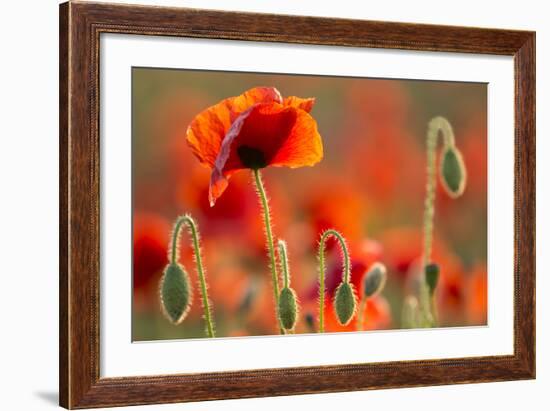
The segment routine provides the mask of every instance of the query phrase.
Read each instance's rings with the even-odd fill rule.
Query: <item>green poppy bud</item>
[[[294,290],[288,287],[284,287],[280,292],[279,301],[279,305],[278,309],[280,321],[283,328],[287,330],[291,330],[295,327],[297,319],[297,299]]]
[[[466,170],[462,156],[456,147],[450,146],[444,149],[441,162],[440,178],[445,189],[449,196],[453,198],[459,197],[464,191],[466,183]]]
[[[363,282],[364,296],[368,298],[373,296],[381,292],[385,286],[386,280],[386,267],[381,263],[377,262],[373,264],[365,274],[363,278]]]
[[[335,311],[338,321],[341,325],[345,325],[349,324],[355,313],[356,307],[356,298],[355,293],[351,284],[347,282],[342,282],[336,290],[334,301],[334,307]]]
[[[178,324],[184,320],[191,306],[192,292],[188,275],[183,267],[176,263],[170,263],[165,269],[161,282],[160,292],[161,294],[161,304],[164,313],[173,324]]]
[[[425,279],[431,296],[434,292],[438,282],[440,270],[439,269],[439,265],[433,263],[431,264],[426,265],[425,270]]]

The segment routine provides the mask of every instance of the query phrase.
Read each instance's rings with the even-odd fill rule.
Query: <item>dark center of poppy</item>
[[[251,147],[244,145],[237,148],[237,153],[243,165],[247,168],[254,169],[258,169],[266,167],[267,163],[263,152],[256,148]]]

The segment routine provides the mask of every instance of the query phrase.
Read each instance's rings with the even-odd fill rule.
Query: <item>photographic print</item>
[[[136,67],[132,68],[132,168],[133,266],[132,341],[330,333],[487,325],[487,84],[479,83],[210,71]]]
[[[107,407],[531,379],[536,378],[535,322],[535,129],[535,32],[499,29],[81,2],[60,4],[59,81],[59,403],[66,408]]]

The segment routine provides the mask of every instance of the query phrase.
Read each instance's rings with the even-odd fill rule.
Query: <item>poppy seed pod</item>
[[[341,325],[345,325],[349,324],[355,313],[356,309],[356,298],[354,290],[352,284],[346,282],[342,282],[336,290],[334,301],[334,307],[335,311],[338,321]]]
[[[381,263],[377,262],[373,264],[365,274],[363,278],[363,292],[365,297],[371,297],[381,292],[384,287],[386,282],[387,272],[386,267]]]
[[[295,327],[297,319],[297,308],[298,306],[295,291],[288,287],[284,287],[281,291],[279,298],[279,309],[278,309],[280,321],[283,328],[287,330],[291,330]]]
[[[426,265],[425,270],[425,279],[431,296],[434,292],[438,282],[440,270],[439,269],[439,265],[433,263],[431,264]]]
[[[192,292],[188,275],[183,267],[176,263],[170,263],[165,270],[161,282],[161,287],[160,291],[162,308],[164,313],[173,324],[179,324],[186,316],[191,306]]]
[[[443,186],[450,197],[455,198],[459,197],[464,191],[466,183],[466,170],[462,156],[458,149],[454,146],[450,146],[445,148],[442,155],[440,175],[441,181]]]

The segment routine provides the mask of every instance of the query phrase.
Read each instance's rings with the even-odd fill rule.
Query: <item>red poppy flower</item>
[[[137,212],[134,217],[133,246],[133,269],[134,287],[139,288],[149,284],[154,276],[159,276],[167,262],[167,243],[170,231],[170,226],[163,218],[155,214]]]
[[[270,166],[284,166],[292,168],[314,165],[322,159],[323,153],[322,141],[317,129],[317,123],[309,113],[315,103],[313,98],[288,97],[283,99],[275,87],[258,87],[249,90],[239,96],[226,99],[198,114],[187,128],[187,142],[202,164],[212,169],[209,191],[209,198],[211,207],[225,190],[230,176],[237,171],[244,169],[258,169]]]

